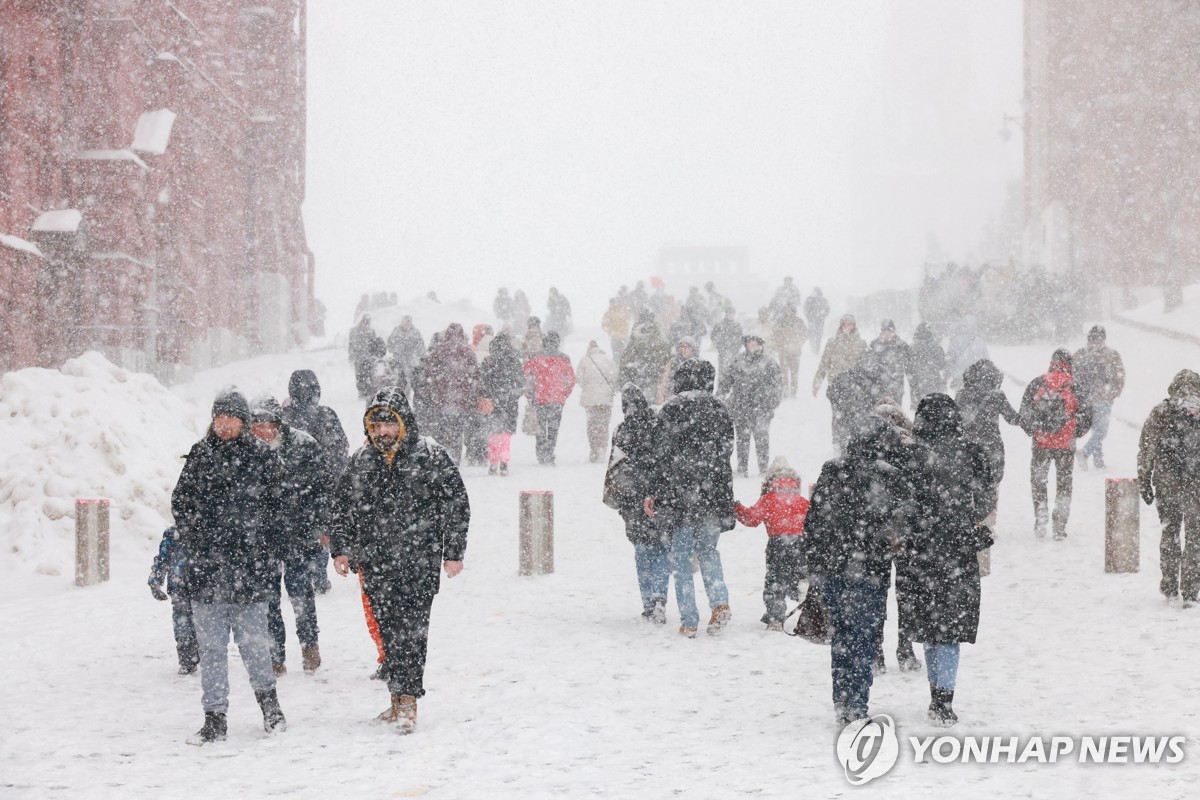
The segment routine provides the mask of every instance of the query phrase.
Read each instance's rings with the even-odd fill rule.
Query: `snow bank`
[[[53,575],[72,575],[74,554],[74,499],[81,497],[105,497],[111,500],[111,547],[115,555],[132,547],[143,553],[148,539],[157,539],[170,519],[170,496],[189,447],[202,433],[195,409],[149,376],[118,368],[99,354],[91,351],[55,370],[32,368],[0,375],[0,438],[4,443],[0,464],[0,567]]]

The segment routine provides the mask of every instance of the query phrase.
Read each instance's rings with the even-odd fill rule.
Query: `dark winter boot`
[[[898,646],[896,654],[899,668],[902,672],[911,671],[917,671],[921,669],[923,665],[915,654],[911,642],[902,641]]]
[[[508,467],[508,463],[502,461],[499,466],[499,476],[507,476],[509,473]]]
[[[314,644],[302,646],[302,659],[304,672],[309,673],[315,672],[321,665],[321,658],[318,644]]]
[[[200,730],[187,739],[188,744],[197,746],[225,740],[227,733],[227,723],[225,713],[211,712],[206,712],[204,724]]]
[[[268,734],[286,731],[286,720],[280,707],[275,689],[254,693],[263,713],[264,723],[264,729]]]
[[[274,662],[272,665],[273,672],[276,677],[284,676],[287,672],[286,666],[284,662]]]
[[[948,727],[957,723],[958,719],[952,708],[954,690],[944,690],[936,689],[931,683],[930,687],[931,701],[928,712],[928,720],[931,724],[941,727]]]

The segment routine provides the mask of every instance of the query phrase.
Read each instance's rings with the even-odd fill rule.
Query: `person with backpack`
[[[575,385],[575,374],[569,358],[559,350],[560,338],[558,332],[549,332],[543,338],[543,350],[525,361],[524,368],[527,395],[535,410],[536,426],[536,455],[539,464],[554,466],[557,442],[563,407]]]
[[[199,652],[190,603],[183,588],[186,565],[186,555],[182,540],[174,525],[164,531],[157,555],[153,561],[148,583],[153,597],[159,601],[172,600],[172,621],[180,675],[190,675],[196,672],[199,662]],[[166,582],[166,593],[161,587]]]
[[[634,549],[636,571],[643,610],[641,618],[658,625],[666,625],[666,607],[670,568],[670,537],[668,532],[645,513],[644,498],[650,495],[655,461],[653,446],[655,414],[642,392],[635,384],[629,383],[622,388],[622,409],[624,418],[613,434],[611,452],[605,478],[603,501],[609,507],[617,510],[625,524],[626,535]]]
[[[764,476],[759,500],[750,508],[736,502],[734,510],[738,522],[747,527],[756,527],[764,522],[768,536],[763,596],[766,609],[761,621],[766,624],[768,631],[782,631],[786,613],[786,600],[790,597],[799,601],[799,585],[804,576],[804,562],[801,539],[810,502],[803,496],[799,473],[793,470],[783,456],[777,456],[772,461]]]
[[[989,465],[988,473],[992,484],[985,502],[988,508],[987,525],[994,530],[998,503],[998,488],[1005,473],[1005,448],[1000,429],[1000,419],[1011,425],[1021,425],[1020,414],[1014,409],[1001,388],[1004,374],[992,362],[984,359],[967,368],[963,375],[963,385],[955,397],[965,437],[982,448]]]
[[[589,447],[589,462],[596,463],[602,459],[608,442],[613,400],[616,393],[617,366],[593,339],[589,344],[584,358],[580,361],[576,376],[580,391],[580,400],[586,414],[586,428]]]
[[[1072,494],[1075,442],[1091,428],[1091,408],[1074,391],[1071,352],[1060,348],[1053,353],[1048,372],[1032,381],[1026,388],[1019,413],[1023,428],[1033,439],[1030,473],[1035,519],[1035,537],[1044,538],[1051,515],[1048,503],[1048,479],[1051,466],[1056,470],[1056,495],[1053,513],[1054,539],[1066,539]]]
[[[1104,326],[1096,325],[1088,332],[1087,345],[1074,354],[1074,366],[1075,382],[1080,396],[1091,406],[1093,415],[1091,435],[1079,450],[1076,457],[1080,467],[1086,469],[1088,458],[1092,458],[1094,466],[1099,469],[1105,469],[1103,444],[1108,432],[1113,403],[1123,390],[1125,382],[1125,371],[1120,354],[1106,345],[1106,332]]]
[[[1168,386],[1168,396],[1151,411],[1141,430],[1137,460],[1139,485],[1143,501],[1156,505],[1162,528],[1159,552],[1161,573],[1160,590],[1170,603],[1179,602],[1181,593],[1185,605],[1195,604],[1200,590],[1200,496],[1196,491],[1200,484],[1200,375],[1190,370],[1181,370]],[[1181,548],[1181,534],[1186,536]]]

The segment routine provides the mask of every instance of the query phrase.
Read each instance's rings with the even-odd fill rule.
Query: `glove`
[[[1153,505],[1155,498],[1155,493],[1152,485],[1147,482],[1141,486],[1141,496],[1144,502],[1148,505]]]
[[[159,601],[167,601],[168,596],[157,583],[150,582],[149,586],[152,596]]]

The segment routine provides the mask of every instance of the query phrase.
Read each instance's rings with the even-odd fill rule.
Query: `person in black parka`
[[[200,745],[225,739],[228,702],[228,644],[231,632],[236,641],[269,732],[285,729],[286,723],[279,706],[271,664],[267,612],[272,580],[277,573],[280,543],[282,464],[279,458],[251,434],[249,404],[239,392],[229,391],[221,393],[212,404],[212,424],[204,437],[191,448],[172,496],[172,512],[188,557],[184,584],[191,604],[200,657],[204,726],[188,742]]]
[[[988,512],[988,498],[992,485],[988,463],[981,447],[965,438],[960,415],[952,398],[937,392],[921,400],[916,413],[914,432],[925,460],[914,480],[916,508],[904,545],[903,569],[907,579],[900,606],[901,624],[924,648],[931,695],[929,718],[933,724],[950,725],[958,720],[952,708],[961,642],[975,643],[979,624],[981,588],[978,552],[992,545],[991,531],[982,523]]]
[[[489,474],[507,475],[511,456],[511,438],[517,429],[519,410],[519,401],[525,389],[524,363],[513,347],[510,335],[502,331],[492,341],[487,355],[480,366],[481,384],[480,395],[492,404],[492,410],[487,414],[485,423],[488,433],[487,459],[489,464]]]
[[[872,411],[876,403],[885,396],[878,355],[871,350],[860,357],[854,366],[840,373],[830,380],[826,393],[831,405],[834,443],[839,453],[844,453],[851,439],[873,424]],[[898,405],[900,400],[892,398]]]
[[[392,705],[378,717],[380,721],[399,725],[404,733],[416,729],[417,700],[426,693],[423,686],[431,605],[440,585],[440,569],[452,578],[461,572],[470,518],[470,503],[462,478],[448,452],[433,439],[421,436],[405,395],[394,387],[378,393],[369,403],[363,421],[368,442],[354,453],[335,490],[331,547],[337,572],[344,577],[353,569],[360,573],[384,643],[383,677],[387,680]]]
[[[743,338],[744,350],[733,362],[730,368],[729,389],[725,399],[735,426],[737,466],[739,476],[747,477],[750,447],[753,440],[760,477],[766,474],[770,459],[769,431],[773,416],[781,401],[783,390],[783,374],[777,362],[765,352],[763,338],[751,334]]]
[[[612,447],[604,487],[604,503],[618,511],[624,521],[626,534],[634,549],[636,570],[643,608],[643,618],[658,624],[666,624],[665,608],[669,578],[670,537],[645,512],[643,500],[649,495],[655,457],[653,446],[655,415],[642,392],[635,384],[629,383],[622,388],[622,409],[624,418],[612,435]]]
[[[994,528],[995,524],[999,486],[1005,474],[1005,449],[999,425],[1001,418],[1010,425],[1020,426],[1020,418],[1001,388],[1003,375],[991,360],[984,359],[968,367],[963,376],[963,386],[954,398],[961,417],[965,438],[981,447],[989,465],[989,473],[992,484],[985,502],[989,527]]]
[[[945,369],[945,353],[928,322],[921,322],[915,329],[909,351],[909,360],[907,368],[911,393],[911,406],[914,410],[924,396],[937,392],[944,392],[946,388]]]
[[[731,619],[728,590],[717,545],[721,532],[732,530],[735,524],[731,460],[734,433],[732,419],[724,404],[712,394],[716,372],[711,362],[695,359],[682,363],[674,375],[674,395],[660,409],[654,435],[655,465],[645,509],[671,536],[671,567],[675,575],[676,595],[681,617],[680,634],[695,637],[699,619],[692,576],[692,557],[694,551],[712,612],[707,632],[717,635]]]

